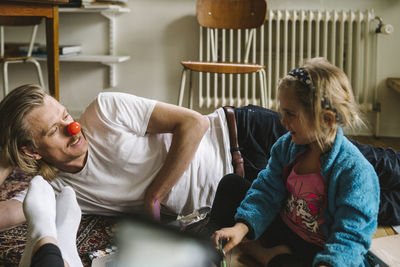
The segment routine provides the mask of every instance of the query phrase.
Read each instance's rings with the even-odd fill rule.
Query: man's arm
[[[11,200],[1,201],[0,204],[0,232],[9,229],[25,222],[25,217],[23,211],[22,204],[20,201],[13,199],[9,199]]]
[[[166,196],[171,189],[177,182],[187,168],[192,160],[195,153],[202,138],[209,127],[209,120],[199,113],[192,110],[164,103],[157,103],[150,118],[147,130],[148,133],[172,133],[173,135],[171,146],[163,166],[158,173],[152,183],[148,188],[145,195],[145,208],[148,213],[153,215],[154,201],[156,198],[160,201]]]

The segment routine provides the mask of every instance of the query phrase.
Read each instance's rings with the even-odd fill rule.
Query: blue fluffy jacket
[[[321,165],[321,174],[326,181],[327,189],[327,205],[323,212],[326,222],[321,227],[327,239],[322,251],[315,256],[314,265],[326,263],[332,266],[368,266],[365,257],[370,245],[372,236],[376,232],[380,192],[378,178],[372,166],[363,156],[360,152],[343,134],[342,128],[338,128],[336,138],[332,149],[328,152],[323,154],[320,159]],[[278,140],[271,149],[271,157],[266,168],[260,172],[237,211],[235,217],[236,221],[245,221],[250,227],[249,238],[257,239],[267,228],[281,209],[281,204],[288,194],[282,177],[284,169],[301,153],[305,151],[306,146],[294,144],[289,132]]]

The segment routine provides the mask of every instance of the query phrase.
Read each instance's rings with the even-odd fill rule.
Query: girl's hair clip
[[[317,90],[313,87],[311,79],[309,73],[304,69],[300,67],[290,71],[288,74],[289,75],[295,78],[308,88],[313,93],[313,97],[315,97],[316,91]],[[331,105],[330,101],[326,99],[325,95],[323,95],[321,99],[321,105],[322,109],[330,110],[334,112],[336,116],[336,121],[341,121],[341,119],[340,115],[335,108]]]
[[[307,87],[311,89],[311,90],[313,89],[312,84],[311,78],[306,70],[300,67],[290,71],[288,74],[289,75],[295,78],[305,85]]]

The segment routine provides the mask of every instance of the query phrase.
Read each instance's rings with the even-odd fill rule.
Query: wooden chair
[[[266,21],[267,5],[266,0],[198,0],[196,10],[197,18],[201,31],[206,28],[205,38],[208,43],[204,46],[208,49],[206,52],[207,56],[206,60],[202,60],[203,48],[200,48],[200,61],[181,61],[183,68],[180,89],[178,99],[178,105],[182,107],[186,81],[186,72],[190,70],[189,95],[189,107],[193,109],[192,75],[192,71],[199,72],[199,79],[201,79],[202,72],[208,73],[214,73],[214,96],[205,98],[208,109],[213,101],[215,106],[230,105],[234,105],[239,106],[247,103],[241,99],[245,93],[240,92],[240,82],[237,82],[235,89],[232,89],[232,82],[230,83],[229,94],[225,92],[225,88],[215,89],[221,83],[216,81],[218,74],[222,74],[222,80],[227,74],[229,79],[232,79],[232,75],[239,74],[248,74],[253,73],[259,75],[259,83],[257,104],[265,105],[266,77],[264,65],[255,63],[255,56],[251,60],[249,64],[249,57],[251,48],[256,53],[256,30],[262,26]],[[199,93],[199,105],[200,107],[205,103],[200,91]],[[224,44],[229,47],[227,52],[221,50]],[[252,92],[252,97],[255,103],[256,92]],[[227,37],[228,41],[225,41],[225,33],[230,36]],[[202,85],[199,81],[199,90],[202,90]],[[200,32],[200,39],[204,38]],[[209,94],[209,88],[207,88],[207,94]],[[230,43],[235,39],[233,44]],[[235,52],[231,51],[236,48]]]
[[[31,63],[35,65],[40,85],[44,89],[44,85],[42,73],[41,68],[39,63],[32,55],[32,51],[34,44],[38,27],[39,24],[43,21],[43,17],[22,17],[4,16],[0,16],[0,63],[2,63],[3,75],[3,84],[4,96],[8,94],[8,65],[14,63]],[[5,56],[5,45],[4,26],[33,26],[32,33],[27,54],[26,56],[13,56],[9,57]]]

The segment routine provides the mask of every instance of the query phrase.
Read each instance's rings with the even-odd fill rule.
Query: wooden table
[[[59,36],[58,30],[59,24],[58,5],[61,4],[68,3],[70,0],[51,0],[47,1],[41,0],[20,0],[6,1],[0,0],[0,16],[39,16],[45,18],[46,28],[46,38],[47,56],[48,78],[49,88],[50,94],[59,100],[59,53],[58,49],[59,45]]]

